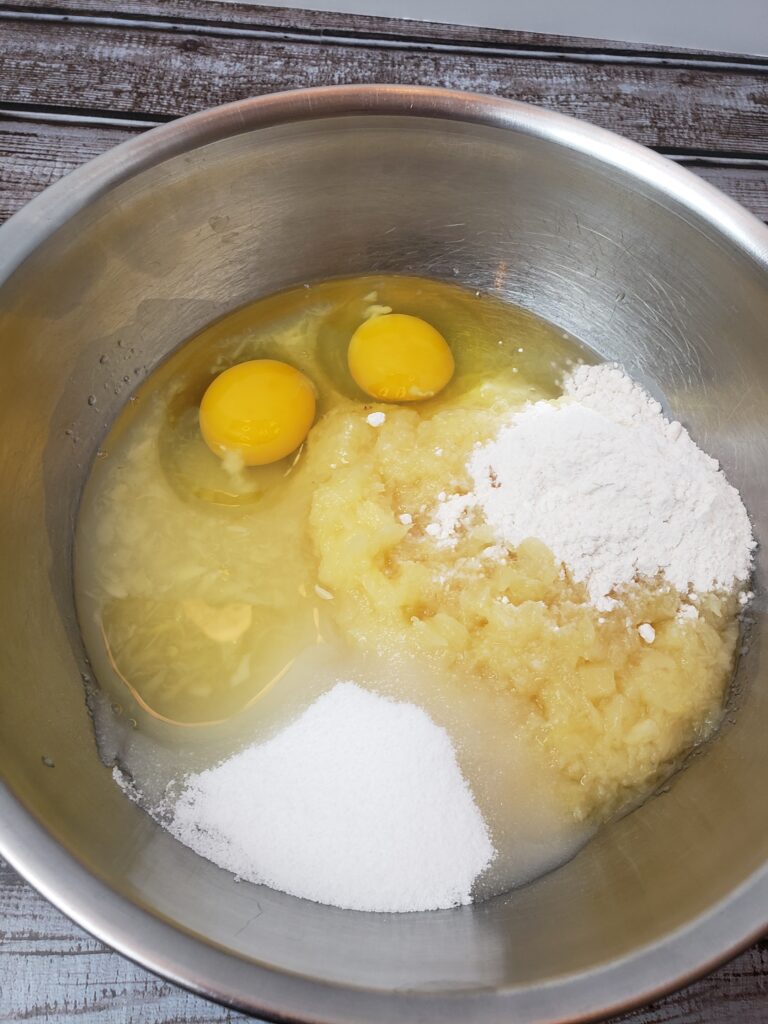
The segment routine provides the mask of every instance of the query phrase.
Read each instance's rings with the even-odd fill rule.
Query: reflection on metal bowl
[[[662,158],[591,126],[520,104],[437,90],[355,86],[284,94],[234,104],[161,127],[102,156],[44,193],[0,230],[0,771],[0,851],[30,882],[87,929],[134,960],[194,990],[267,1017],[328,1022],[563,1022],[617,1011],[683,982],[737,951],[768,924],[768,830],[766,820],[768,696],[760,554],[753,634],[739,665],[733,714],[718,738],[675,779],[669,792],[607,828],[568,865],[524,888],[475,907],[398,917],[345,912],[242,884],[177,844],[122,795],[98,758],[82,690],[83,655],[73,611],[70,544],[80,490],[99,442],[136,381],[204,324],[250,300],[304,280],[376,272],[427,274],[495,292],[558,324],[653,388],[720,461],[754,516],[758,540],[768,537],[768,346],[768,231],[738,206]]]

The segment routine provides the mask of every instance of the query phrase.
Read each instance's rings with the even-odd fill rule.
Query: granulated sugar
[[[660,405],[613,364],[578,367],[564,383],[565,400],[557,403],[539,402],[525,407],[493,440],[473,451],[468,466],[475,487],[468,495],[454,495],[438,504],[433,520],[438,529],[429,531],[441,543],[451,543],[457,530],[477,513],[494,528],[500,540],[513,547],[532,536],[545,543],[576,579],[586,584],[592,602],[602,609],[614,605],[610,593],[638,577],[652,578],[660,573],[681,592],[729,589],[748,577],[754,545],[750,522],[738,492],[728,483],[717,462],[698,448],[680,423],[665,420]]]
[[[174,810],[170,831],[187,846],[242,878],[315,901],[355,910],[404,912],[446,908],[470,902],[473,883],[495,856],[487,827],[459,767],[449,735],[415,705],[394,702],[348,682],[338,683],[273,739],[247,749],[214,768],[189,777]]]

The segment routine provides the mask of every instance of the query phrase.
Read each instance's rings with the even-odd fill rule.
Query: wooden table
[[[43,188],[89,158],[153,126],[203,108],[252,95],[297,87],[354,82],[436,85],[517,98],[587,119],[652,147],[724,190],[768,222],[768,59],[453,26],[283,10],[203,0],[0,0],[0,221],[8,217]],[[0,862],[0,1021],[44,1021],[116,1024],[143,1022],[226,1022],[244,1018],[190,995],[130,964],[72,925]],[[768,941],[763,941],[707,979],[623,1020],[637,1024],[755,1024],[768,1021]]]

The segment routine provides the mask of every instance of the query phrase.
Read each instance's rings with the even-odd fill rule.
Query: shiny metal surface
[[[71,593],[71,536],[81,487],[96,447],[135,382],[195,330],[237,305],[299,281],[383,270],[429,274],[496,292],[556,322],[646,382],[722,463],[753,514],[759,539],[768,540],[768,345],[768,231],[738,206],[666,160],[586,124],[514,103],[434,90],[347,87],[267,97],[192,116],[117,147],[50,189],[0,230],[0,774],[0,852],[58,906],[111,946],[174,981],[263,1016],[322,1022],[564,1022],[616,1011],[680,983],[745,945],[768,925],[768,712],[764,600],[760,588],[751,642],[740,663],[734,711],[718,739],[677,778],[668,793],[606,829],[571,864],[523,889],[473,908],[417,915],[367,915],[314,905],[265,889],[242,885],[176,843],[122,796],[98,759],[80,677],[84,670]]]

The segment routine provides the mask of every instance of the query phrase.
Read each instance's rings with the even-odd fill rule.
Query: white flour
[[[716,461],[697,447],[681,424],[664,419],[660,405],[614,365],[579,366],[564,383],[565,399],[559,402],[537,402],[526,407],[490,442],[474,451],[467,465],[475,487],[469,495],[453,495],[438,504],[430,533],[441,543],[453,543],[457,532],[478,515],[494,528],[500,540],[513,547],[531,536],[544,542],[577,580],[585,582],[591,599],[599,609],[613,606],[611,592],[640,576],[652,578],[660,573],[681,592],[729,589],[748,578],[754,542],[748,516],[737,491],[727,481]]]
[[[251,747],[213,768],[188,778],[169,829],[194,851],[245,879],[315,901],[355,910],[403,912],[445,908],[470,902],[473,883],[495,855],[485,822],[461,773],[449,735],[414,704],[397,703],[346,682],[337,684],[273,739]]]

